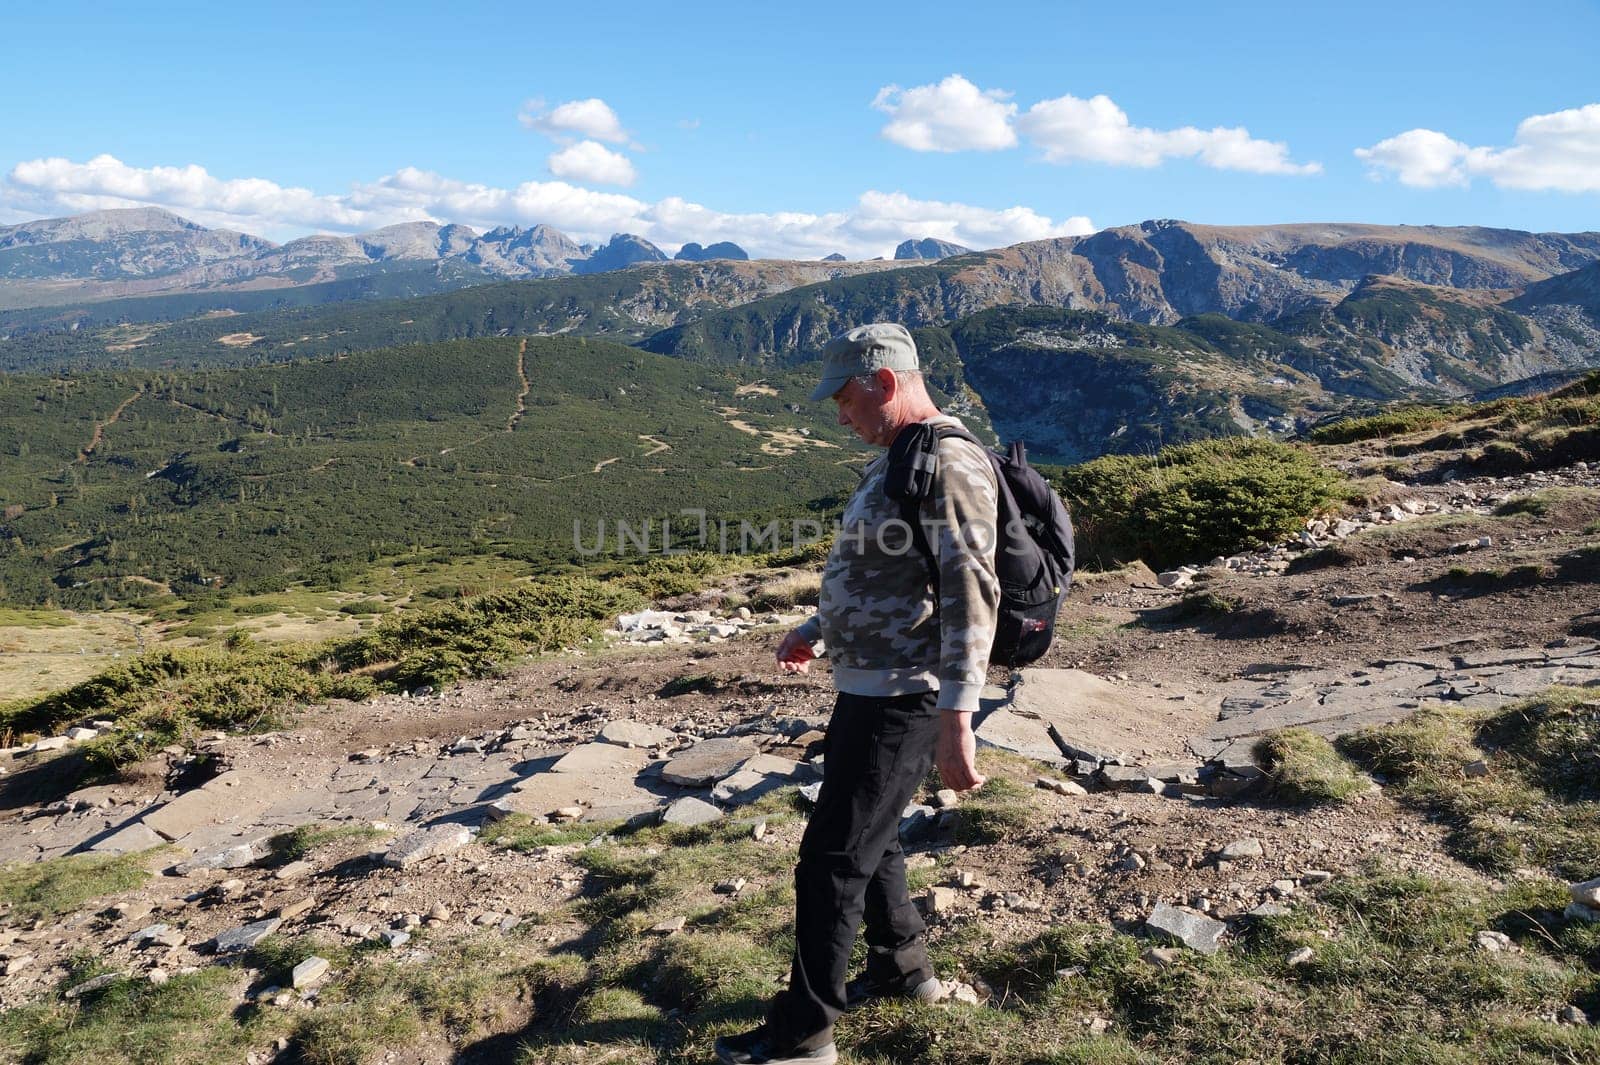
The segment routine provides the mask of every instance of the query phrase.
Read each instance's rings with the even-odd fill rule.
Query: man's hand
[[[789,632],[781,642],[776,652],[776,657],[782,671],[786,674],[805,674],[809,672],[810,663],[816,656],[810,642],[797,629]]]
[[[958,792],[970,790],[984,785],[986,778],[978,773],[975,766],[976,742],[971,727],[971,711],[937,710],[940,717],[935,745],[935,761],[943,781],[949,787]]]

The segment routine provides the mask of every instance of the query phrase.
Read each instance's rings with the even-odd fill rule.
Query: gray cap
[[[896,323],[873,323],[856,327],[831,339],[823,349],[822,379],[810,397],[813,402],[827,399],[842,388],[850,378],[871,373],[884,368],[899,371],[917,371],[919,367],[915,344],[908,330]]]

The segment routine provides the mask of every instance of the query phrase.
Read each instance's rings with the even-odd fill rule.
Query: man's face
[[[858,379],[852,378],[832,398],[838,409],[838,424],[851,427],[858,437],[867,443],[875,446],[886,447],[893,443],[894,435],[887,408],[889,397],[879,384],[865,388]]]

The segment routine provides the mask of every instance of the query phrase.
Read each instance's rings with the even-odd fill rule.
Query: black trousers
[[[938,716],[936,691],[885,697],[870,697],[839,693],[827,732],[822,788],[801,843],[796,873],[796,948],[789,987],[773,999],[767,1026],[784,1042],[795,1041],[807,1050],[831,1041],[833,1024],[844,1010],[845,982],[855,941],[864,919],[868,946],[867,975],[882,984],[912,987],[933,975],[925,950],[923,920],[907,894],[905,862],[898,833],[902,812],[931,767]]]

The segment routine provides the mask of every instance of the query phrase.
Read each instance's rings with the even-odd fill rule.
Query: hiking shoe
[[[791,1045],[780,1045],[775,1042],[764,1025],[747,1033],[717,1039],[715,1045],[717,1060],[724,1065],[835,1065],[838,1059],[835,1045],[831,1041],[824,1046],[811,1050],[801,1050]]]
[[[868,976],[864,975],[846,983],[846,1010],[852,1010],[878,999],[900,998],[925,1004],[937,1003],[948,997],[948,991],[943,981],[934,976],[908,987],[903,984],[884,984]]]

